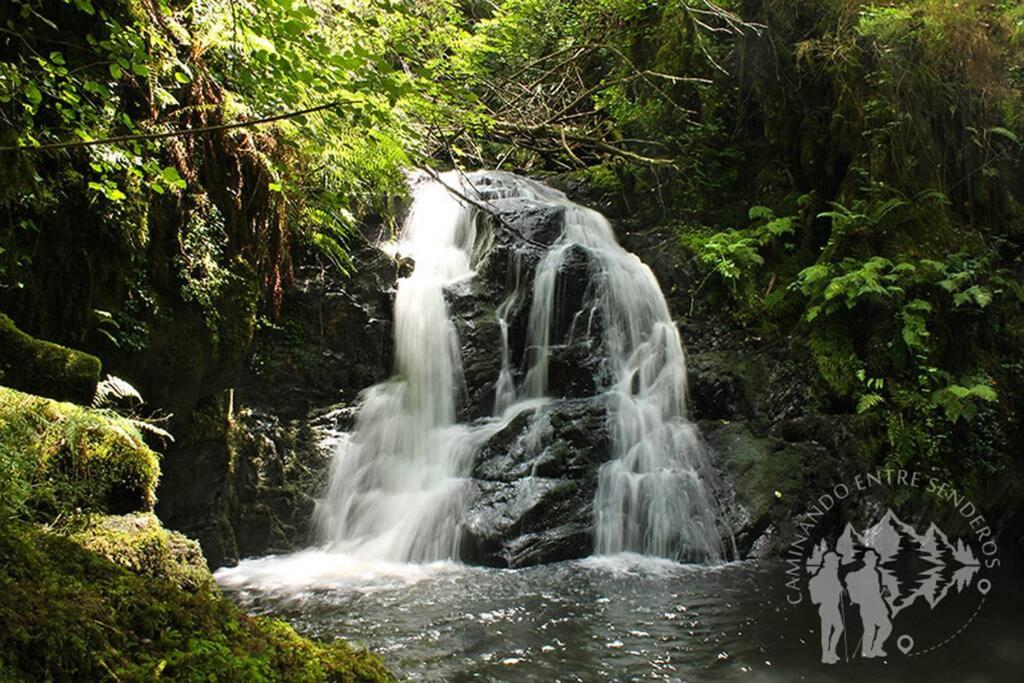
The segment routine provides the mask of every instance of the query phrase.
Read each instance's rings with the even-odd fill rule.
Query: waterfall
[[[572,203],[559,191],[507,173],[449,174],[415,185],[412,209],[402,228],[397,249],[416,263],[410,276],[399,280],[395,303],[395,377],[366,391],[352,438],[335,458],[328,493],[317,513],[322,538],[331,548],[369,559],[421,562],[459,557],[460,522],[474,456],[484,442],[523,411],[543,403],[550,394],[549,369],[552,348],[573,335],[600,331],[600,385],[613,446],[600,472],[593,506],[596,553],[632,552],[686,560],[717,560],[724,556],[708,460],[695,426],[687,419],[686,363],[680,337],[651,269],[617,243],[609,223],[600,213]],[[455,420],[462,367],[458,340],[445,298],[445,290],[471,279],[492,240],[482,238],[482,232],[509,228],[487,218],[486,202],[511,196],[564,210],[561,232],[528,274],[516,260],[507,298],[494,310],[501,329],[501,370],[495,381],[494,417],[462,425]],[[581,309],[573,312],[568,331],[556,329],[561,272],[570,254],[586,254],[588,281]],[[511,358],[508,315],[525,302],[529,305],[523,373],[517,384]]]
[[[476,237],[472,212],[438,183],[426,183],[420,186],[400,237],[399,252],[415,260],[413,274],[399,281],[395,300],[394,331],[396,377],[365,392],[353,439],[335,459],[327,497],[317,514],[322,536],[336,549],[370,559],[398,561],[427,561],[456,555],[460,475],[472,454],[467,432],[455,424],[455,389],[460,367],[458,343],[445,303],[443,287],[470,276],[469,253]]]

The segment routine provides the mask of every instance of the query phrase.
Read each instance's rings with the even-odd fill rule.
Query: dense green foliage
[[[230,354],[246,345],[257,315],[276,312],[295,252],[320,254],[343,268],[350,268],[347,242],[357,219],[368,214],[390,215],[394,199],[405,191],[401,172],[424,150],[421,122],[443,107],[431,103],[449,95],[430,74],[444,34],[430,28],[444,26],[449,13],[445,4],[276,1],[188,3],[165,0],[16,0],[0,9],[0,148],[116,139],[105,144],[30,151],[0,151],[0,302],[28,332],[108,355],[134,355],[161,343],[152,339],[186,319],[201,318],[212,354]],[[233,128],[224,126],[272,116],[285,116],[272,124]],[[158,137],[170,131],[213,127],[206,135]],[[51,296],[58,288],[66,294],[58,304]],[[309,116],[291,114],[325,106]]]

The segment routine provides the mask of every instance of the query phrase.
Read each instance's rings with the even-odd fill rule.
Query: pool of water
[[[952,594],[936,606],[916,605],[897,616],[884,660],[856,658],[861,626],[855,612],[844,613],[847,626],[836,665],[821,665],[817,611],[810,604],[788,605],[783,565],[767,562],[743,562],[715,566],[685,565],[627,555],[589,559],[518,570],[481,569],[450,563],[411,565],[367,563],[336,554],[310,551],[292,555],[251,560],[216,574],[222,588],[252,613],[279,615],[304,633],[325,638],[341,637],[374,649],[398,673],[415,680],[497,680],[588,681],[619,680],[748,681],[1007,681],[1024,679],[1024,601],[1013,582],[1018,571],[1006,567],[997,574],[987,597],[969,589]],[[913,634],[914,648],[904,655],[896,645],[898,636]]]

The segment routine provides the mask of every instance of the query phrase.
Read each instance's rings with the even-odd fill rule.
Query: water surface
[[[343,637],[377,650],[394,670],[414,680],[504,680],[583,681],[630,680],[737,681],[1019,681],[1024,665],[1024,626],[1019,618],[1024,602],[1012,587],[1013,570],[1003,571],[980,610],[976,593],[949,597],[933,612],[926,607],[901,613],[887,647],[886,661],[852,659],[830,667],[819,663],[817,614],[809,604],[793,607],[786,603],[783,566],[767,562],[731,563],[714,567],[686,565],[628,555],[568,562],[519,570],[481,569],[450,563],[421,565],[369,563],[334,554],[311,551],[285,557],[251,560],[216,574],[221,586],[251,612],[282,616],[304,633],[326,638]],[[936,650],[912,657],[899,653],[894,642],[901,633],[912,633],[921,650],[950,636],[977,611],[976,617],[957,636]],[[856,615],[848,614],[847,638],[840,647],[840,655],[855,653],[860,631]]]

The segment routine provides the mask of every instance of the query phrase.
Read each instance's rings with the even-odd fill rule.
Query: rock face
[[[607,459],[610,446],[604,402],[599,398],[559,400],[521,413],[486,443],[477,456],[473,469],[473,490],[460,553],[464,560],[474,564],[517,567],[582,557],[590,553],[592,545],[592,504],[597,486],[597,470]]]
[[[295,285],[286,291],[280,320],[256,332],[252,350],[233,391],[218,393],[202,402],[193,413],[193,428],[165,461],[157,511],[165,523],[198,539],[212,568],[233,563],[244,557],[288,551],[308,545],[316,495],[321,495],[331,453],[325,435],[338,428],[337,419],[345,423],[346,407],[355,403],[360,390],[387,377],[391,363],[391,298],[399,265],[368,244],[355,252],[358,273],[347,279],[327,269],[308,267],[298,272]]]

